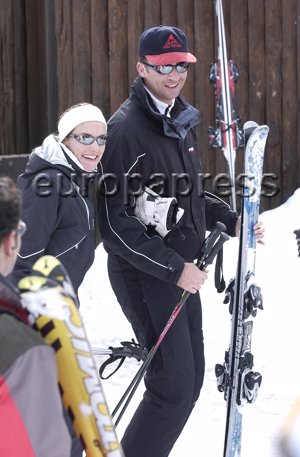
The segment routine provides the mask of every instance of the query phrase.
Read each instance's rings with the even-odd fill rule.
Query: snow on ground
[[[242,456],[280,457],[277,442],[280,427],[292,403],[300,394],[300,368],[298,352],[300,345],[299,323],[300,319],[299,294],[300,286],[300,259],[297,255],[297,245],[294,230],[300,228],[300,187],[283,205],[260,215],[266,229],[265,246],[258,245],[256,261],[256,279],[262,290],[264,301],[264,310],[258,313],[255,322],[252,340],[252,351],[254,355],[254,370],[263,374],[263,381],[256,402],[243,408],[243,429]],[[206,359],[206,377],[200,398],[185,428],[171,453],[171,457],[181,457],[193,448],[193,455],[216,457],[222,456],[226,409],[226,405],[222,395],[217,391],[214,370],[215,363],[223,363],[225,351],[229,343],[230,319],[227,307],[223,302],[224,294],[218,294],[215,290],[213,282],[213,267],[210,278],[201,291],[203,310]],[[120,346],[120,342],[131,340],[134,336],[129,324],[123,315],[111,289],[106,269],[106,254],[101,244],[97,249],[95,261],[88,273],[80,290],[81,311],[87,332],[93,348],[107,348],[111,346]],[[109,407],[112,412],[140,365],[135,359],[127,359],[119,371],[109,379],[102,382]],[[232,239],[224,246],[224,269],[226,282],[235,275],[238,244],[236,239]],[[143,381],[116,429],[120,439],[127,424],[143,393]],[[95,356],[98,365],[107,359],[106,355]]]

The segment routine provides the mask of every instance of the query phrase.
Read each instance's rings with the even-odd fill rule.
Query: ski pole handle
[[[201,253],[204,255],[212,251],[213,246],[220,235],[221,233],[226,231],[226,225],[218,221],[215,227],[208,237],[205,240],[201,249]]]
[[[213,262],[214,259],[222,247],[225,242],[229,240],[229,236],[226,233],[222,232],[219,238],[215,244],[211,252],[207,255],[202,264],[200,267],[200,269],[204,269]]]

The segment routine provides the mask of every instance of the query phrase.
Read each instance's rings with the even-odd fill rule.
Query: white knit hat
[[[98,121],[105,125],[107,129],[107,124],[105,119],[100,109],[92,104],[86,103],[81,103],[71,107],[62,114],[59,120],[58,125],[58,138],[61,143],[71,131],[80,124],[84,122],[94,121]]]

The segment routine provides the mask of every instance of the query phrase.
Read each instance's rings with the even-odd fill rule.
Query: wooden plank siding
[[[54,131],[59,114],[71,105],[85,100],[99,105],[108,119],[127,96],[136,74],[139,36],[144,29],[159,24],[177,25],[187,33],[191,52],[197,56],[198,62],[189,69],[189,75],[182,94],[201,111],[201,122],[198,131],[202,151],[204,172],[212,177],[206,181],[205,188],[214,191],[213,178],[219,173],[226,173],[226,162],[221,151],[208,147],[207,127],[215,124],[215,104],[213,87],[209,81],[210,64],[217,58],[217,24],[213,0],[82,0],[1,0],[0,5],[0,49],[1,55],[0,78],[1,101],[0,108],[0,155],[25,155],[49,133]],[[237,64],[240,76],[235,88],[235,105],[242,124],[249,119],[270,125],[264,170],[268,176],[269,188],[264,187],[264,192],[274,193],[275,186],[278,194],[263,199],[262,209],[273,208],[285,201],[300,185],[300,15],[300,0],[223,0],[228,57]],[[243,150],[237,150],[236,176],[243,171]]]

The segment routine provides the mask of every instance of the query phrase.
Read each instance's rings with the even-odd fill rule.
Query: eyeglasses
[[[15,234],[19,234],[21,238],[24,235],[27,229],[26,223],[25,222],[21,220],[19,224],[19,227],[14,230],[17,233]]]
[[[79,143],[86,145],[91,145],[95,140],[99,146],[104,145],[107,143],[108,136],[104,134],[99,136],[95,137],[89,134],[69,134],[68,137],[76,139]]]
[[[163,65],[153,65],[143,61],[142,63],[147,66],[152,68],[158,73],[163,75],[167,75],[171,73],[175,68],[178,73],[185,73],[189,67],[190,64],[186,62],[179,63],[172,65],[173,64]]]

